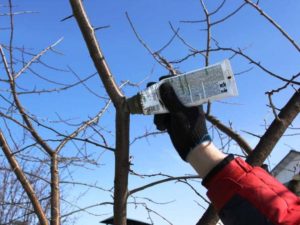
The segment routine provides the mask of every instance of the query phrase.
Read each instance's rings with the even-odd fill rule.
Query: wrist
[[[222,152],[218,149],[215,146],[211,141],[205,141],[198,145],[193,149],[190,152],[187,156],[186,160],[189,162],[199,175],[202,179],[203,178],[217,165],[224,159],[227,155]]]

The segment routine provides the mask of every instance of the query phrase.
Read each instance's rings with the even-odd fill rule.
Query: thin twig
[[[243,130],[240,131],[243,132],[247,134],[257,138],[259,139],[263,136],[256,134],[255,134],[249,131]]]
[[[280,120],[280,119],[277,114],[276,109],[276,108],[273,103],[272,98],[272,94],[270,93],[266,94],[268,95],[268,97],[270,105],[271,108],[275,118],[277,119],[275,120]]]
[[[161,131],[156,131],[150,132],[146,131],[144,134],[134,138],[130,143],[130,145],[134,144],[135,142],[141,139],[142,139],[146,138],[150,136],[154,136],[166,133]]]
[[[138,40],[149,53],[150,54],[151,54],[155,61],[168,70],[172,75],[176,75],[176,72],[170,62],[169,62],[163,57],[159,54],[159,51],[156,52],[151,50],[149,46],[145,43],[136,30],[127,12],[126,13],[126,17],[129,23],[131,28],[133,31],[135,35]]]
[[[55,152],[59,152],[68,142],[69,141],[76,137],[78,134],[94,123],[97,123],[99,119],[106,111],[110,105],[111,103],[111,101],[108,101],[101,111],[93,118],[88,121],[87,121],[84,123],[78,128],[69,135],[59,144],[55,150]]]
[[[239,6],[239,7],[229,14],[223,18],[219,20],[212,22],[211,25],[212,26],[216,25],[225,21],[233,16],[241,10],[246,4],[247,3],[243,3],[243,4]]]
[[[33,63],[42,56],[48,51],[53,48],[60,43],[63,39],[64,38],[61,38],[53,44],[43,50],[31,59],[21,70],[14,75],[15,80],[16,79],[29,68],[32,64]]]
[[[206,114],[206,119],[219,129],[230,137],[237,142],[240,147],[248,154],[251,154],[252,150],[251,146],[237,133],[232,130],[231,128],[226,126],[222,123],[215,117],[209,114]]]
[[[280,25],[273,19],[267,14],[256,4],[249,0],[244,0],[246,3],[253,7],[256,11],[260,13],[261,17],[262,16],[270,22],[277,30],[281,32],[281,33],[298,51],[299,53],[300,51],[300,46],[296,43],[294,39],[292,39],[288,33],[280,27]]]
[[[210,51],[211,35],[211,28],[210,15],[203,0],[200,0],[201,5],[205,15],[206,25],[206,43],[205,60],[205,66],[207,66],[209,65]]]
[[[179,28],[177,28],[177,29],[174,33],[172,37],[170,39],[165,45],[155,52],[156,53],[160,54],[163,50],[165,50],[173,41],[177,35],[178,31],[179,33]]]
[[[266,92],[266,94],[272,94],[277,93],[288,87],[291,83],[291,82],[300,76],[300,73],[297,74],[293,76],[292,77],[291,79],[282,86],[276,89],[274,89],[271,91]]]
[[[211,11],[209,15],[211,16],[215,14],[221,9],[222,9],[224,5],[226,2],[226,0],[223,0],[219,6],[214,10],[212,12]]]
[[[113,205],[113,203],[111,202],[101,202],[103,203],[99,203],[91,205],[84,207],[77,207],[78,209],[68,213],[61,215],[61,218],[64,218],[74,214],[79,213],[85,211],[85,213],[87,209],[89,209],[105,205]]]
[[[262,70],[267,74],[280,80],[292,84],[300,85],[300,82],[294,80],[298,77],[299,77],[299,73],[298,72],[295,76],[294,74],[291,79],[288,79],[275,73],[271,71],[260,63],[260,62],[255,61],[254,59],[247,55],[240,49],[237,50],[233,48],[223,47],[218,46],[217,48],[211,48],[210,50],[211,52],[226,51],[231,52],[237,55],[241,56],[247,60],[252,64],[253,64]],[[206,50],[199,50],[195,52],[193,52],[182,59],[175,61],[170,62],[172,63],[178,63],[183,61],[198,54],[202,54],[206,52]]]
[[[46,90],[47,89],[43,90],[44,89],[40,90],[24,91],[22,91],[18,92],[18,95],[35,94],[40,94],[51,93],[56,92],[65,91],[72,88],[77,86],[81,84],[85,86],[85,82],[89,80],[97,75],[97,73],[93,73],[95,74],[90,75],[85,78],[81,80],[81,79],[77,82],[75,82],[71,84],[64,86],[66,87],[50,89]]]
[[[36,11],[19,11],[21,12],[6,13],[4,13],[0,14],[0,16],[11,16],[11,15],[15,16],[16,15],[29,14],[40,13]]]
[[[142,186],[138,188],[133,189],[129,191],[128,192],[128,196],[129,196],[137,192],[144,190],[144,189],[152,187],[159,184],[168,182],[173,181],[184,179],[196,179],[200,177],[196,175],[192,175],[194,176],[187,176],[171,177],[167,178],[157,181],[150,183],[146,185]]]
[[[256,166],[260,166],[264,162],[275,146],[284,133],[288,128],[295,118],[296,118],[300,111],[300,89],[298,89],[281,110],[278,116],[281,120],[274,119],[274,120],[263,135],[251,154],[248,157],[246,161],[252,165]]]

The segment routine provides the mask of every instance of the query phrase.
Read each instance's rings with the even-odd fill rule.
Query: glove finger
[[[163,80],[167,78],[173,77],[175,75],[164,75],[166,76],[161,76],[159,79],[159,81]]]
[[[174,75],[164,75],[166,76],[162,76],[159,78],[159,82],[160,81],[173,76]],[[147,88],[157,83],[158,82],[148,82],[146,86]]]
[[[195,123],[200,117],[203,120],[205,120],[205,114],[203,110],[203,106],[201,104],[200,106],[186,107],[187,110],[185,112],[192,123]]]
[[[170,114],[158,114],[154,116],[154,124],[155,124],[157,129],[161,131],[164,131],[168,129],[170,122]]]
[[[185,111],[187,107],[186,107],[181,103],[176,94],[172,86],[168,83],[163,83],[159,88],[160,97],[163,102],[163,103],[168,110],[172,113],[173,112]]]
[[[147,88],[155,84],[157,82],[149,82],[148,84],[147,82],[147,86],[146,84]]]
[[[190,148],[189,149],[190,144],[191,130],[189,120],[183,112],[180,112],[171,114],[170,113],[171,117],[170,128],[168,128],[168,132],[170,135],[170,137],[174,146],[178,152],[181,157],[181,158],[185,160]]]

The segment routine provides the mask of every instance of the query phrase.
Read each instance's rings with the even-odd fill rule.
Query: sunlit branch
[[[61,42],[64,39],[62,38],[60,39],[53,44],[43,50],[31,59],[21,70],[14,75],[13,75],[15,80],[16,79],[28,69],[32,64],[33,63],[47,52],[51,49],[53,48]]]

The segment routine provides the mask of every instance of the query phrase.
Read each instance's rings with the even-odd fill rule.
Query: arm
[[[162,100],[170,113],[162,115],[156,115],[154,121],[158,129],[163,130],[167,130],[174,146],[182,159],[190,163],[203,180],[203,184],[208,190],[207,195],[218,212],[222,222],[226,225],[296,225],[300,224],[300,199],[265,171],[258,167],[252,167],[240,158],[235,159],[232,155],[227,156],[217,149],[213,144],[208,134],[202,107],[194,107],[188,108],[182,105],[170,85],[165,84],[160,87],[160,95]]]
[[[234,158],[231,154],[216,164],[216,158],[221,157],[221,154],[217,153],[218,150],[212,145],[201,145],[189,154],[188,158],[194,158],[188,162],[198,171],[206,168],[205,164],[200,164],[200,161],[194,160],[200,157],[206,158],[206,162],[211,162],[214,166],[205,176],[202,183],[208,190],[207,194],[218,213],[222,221],[226,225],[296,225],[300,224],[300,199],[265,171],[259,167],[253,167],[249,165],[243,160],[239,158]],[[212,151],[213,156],[206,153],[208,151]]]
[[[225,159],[227,155],[217,149],[211,140],[210,142],[205,142],[197,146],[188,154],[187,159],[187,160],[199,175],[202,178],[206,177],[207,174],[224,159]]]

